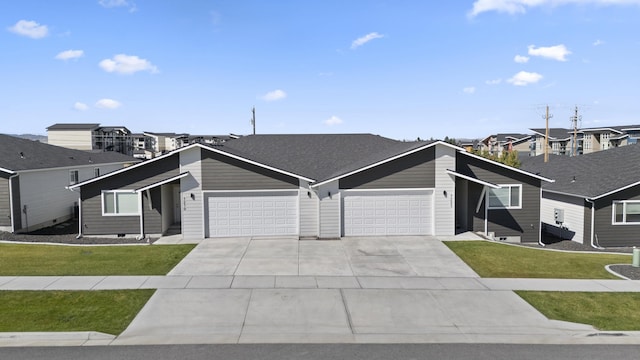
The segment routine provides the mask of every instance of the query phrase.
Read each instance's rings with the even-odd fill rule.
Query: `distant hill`
[[[42,135],[28,134],[8,134],[8,135],[21,138],[37,141],[44,143],[48,143],[48,139],[47,136]]]

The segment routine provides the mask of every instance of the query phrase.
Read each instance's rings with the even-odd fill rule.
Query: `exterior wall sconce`
[[[193,193],[191,193],[190,196],[192,200],[195,200],[195,194]]]
[[[332,196],[331,193],[332,192],[328,191],[328,196],[331,200]]]
[[[312,196],[310,191],[308,191],[307,194],[310,199]]]
[[[448,194],[446,190],[443,190],[443,193],[444,197],[447,197]]]

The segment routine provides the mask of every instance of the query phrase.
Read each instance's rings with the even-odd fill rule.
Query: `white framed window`
[[[69,181],[71,185],[75,184],[79,182],[79,174],[78,170],[70,170],[69,173]]]
[[[520,209],[522,206],[522,184],[506,184],[504,185],[498,185],[501,187],[497,189],[490,189],[487,193],[488,205],[488,209]]]
[[[614,201],[612,208],[612,225],[622,225],[627,224],[640,225],[640,200],[629,200],[627,201]]]
[[[138,193],[133,192],[126,190],[122,190],[118,191],[102,191],[102,216],[135,216],[139,215],[139,197]]]
[[[94,177],[99,177],[100,175],[100,168],[96,167],[95,169],[94,167]]]

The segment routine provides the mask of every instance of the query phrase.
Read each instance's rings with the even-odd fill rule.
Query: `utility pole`
[[[578,108],[579,107],[575,106],[575,111],[574,116],[571,117],[571,121],[573,126],[573,132],[572,151],[571,156],[576,156],[577,154],[577,132],[578,122],[581,118],[582,117],[578,115]]]
[[[252,107],[252,115],[251,122],[253,129],[253,135],[257,134],[256,133],[255,118],[255,107],[256,106]]]
[[[546,113],[545,117],[546,121],[546,131],[545,135],[544,152],[544,162],[547,163],[549,158],[548,145],[549,147],[549,119],[553,116],[549,114],[549,107],[547,104],[546,109]]]

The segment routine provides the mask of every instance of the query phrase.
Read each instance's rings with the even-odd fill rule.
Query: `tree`
[[[503,151],[501,155],[499,156],[491,154],[486,150],[483,151],[475,150],[472,153],[479,156],[513,167],[518,168],[522,165],[518,157],[518,151]]]

